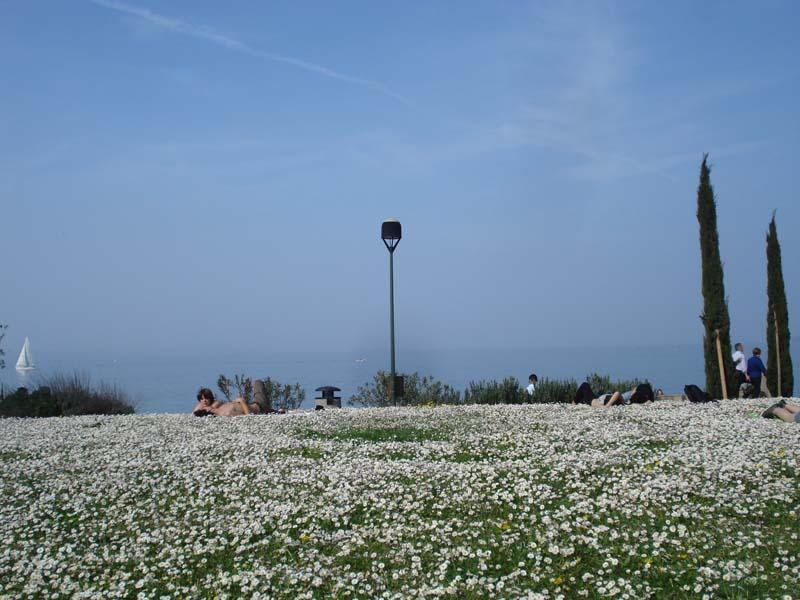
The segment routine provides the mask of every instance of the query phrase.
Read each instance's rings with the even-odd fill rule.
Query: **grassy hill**
[[[357,598],[385,597],[494,598],[791,597],[800,589],[800,427],[756,416],[766,401],[734,401],[715,406],[669,402],[607,410],[557,405],[345,410],[283,416],[202,419],[174,414],[0,420],[0,596],[196,597]]]

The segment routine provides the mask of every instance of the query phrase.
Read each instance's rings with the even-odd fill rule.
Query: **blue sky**
[[[387,343],[387,254],[377,235],[383,218],[399,217],[406,233],[396,255],[398,343],[409,348],[443,348],[697,343],[702,336],[696,189],[702,153],[711,153],[734,338],[764,344],[766,278],[764,237],[771,212],[777,209],[792,323],[800,323],[798,169],[798,4],[794,2],[458,2],[156,2],[0,0],[0,197],[5,258],[0,319],[10,324],[7,349],[27,335],[54,351],[188,353],[200,348],[281,351],[335,346],[353,352]]]

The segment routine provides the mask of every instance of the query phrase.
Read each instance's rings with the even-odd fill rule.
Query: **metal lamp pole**
[[[400,222],[395,219],[388,219],[382,224],[381,237],[389,252],[390,303],[390,352],[391,360],[390,387],[391,401],[393,405],[397,404],[397,388],[395,354],[395,334],[394,311],[394,286],[393,263],[393,254],[402,236],[402,230]]]

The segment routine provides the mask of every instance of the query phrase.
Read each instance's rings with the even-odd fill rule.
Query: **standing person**
[[[752,351],[753,356],[750,357],[747,362],[747,375],[753,388],[750,398],[760,398],[762,376],[766,374],[766,369],[760,357],[761,353],[761,348],[755,347]]]
[[[538,378],[536,374],[532,373],[529,376],[529,383],[527,387],[526,386],[526,391],[529,396],[533,396],[535,392],[536,388],[538,384]]]
[[[743,351],[743,345],[740,343],[735,343],[735,350],[732,356],[736,371],[737,381],[737,394],[743,384],[749,381],[747,373],[747,360]]]

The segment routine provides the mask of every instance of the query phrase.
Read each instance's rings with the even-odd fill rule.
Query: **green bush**
[[[218,388],[229,402],[233,399],[233,394],[244,399],[249,405],[252,401],[253,387],[253,382],[251,378],[247,377],[243,374],[235,374],[233,381],[227,378],[224,374],[220,374],[217,381]]]
[[[647,379],[641,380],[637,378],[632,380],[622,380],[612,381],[609,376],[592,373],[586,379],[596,394],[607,393],[612,393],[616,391],[624,392],[632,389],[638,385],[644,383],[649,383]]]
[[[267,376],[263,381],[267,398],[271,407],[275,410],[293,410],[299,408],[306,396],[306,392],[299,383],[292,384],[283,384]]]
[[[471,381],[464,393],[464,404],[518,404],[530,402],[530,397],[525,390],[520,385],[518,380],[513,377],[507,377],[500,382],[493,380]]]
[[[44,417],[98,414],[130,414],[134,412],[134,408],[128,400],[126,395],[116,387],[101,383],[97,386],[93,387],[88,376],[76,374],[71,376],[55,375],[45,380],[43,385],[30,394],[26,388],[20,388],[13,394],[7,396],[0,401],[0,417]]]
[[[60,415],[59,407],[49,388],[43,387],[30,394],[26,388],[22,387],[17,389],[13,394],[7,395],[0,401],[0,417],[51,417]]]
[[[416,372],[409,375],[404,375],[404,397],[398,399],[398,405],[405,406],[460,404],[460,393],[450,386],[427,376],[421,376]],[[381,370],[374,376],[373,381],[361,386],[348,402],[352,405],[371,406],[391,406],[392,404],[389,393],[390,374]]]
[[[463,393],[463,404],[573,403],[579,384],[575,379],[540,379],[533,395],[528,394],[515,377],[506,377],[502,381],[492,380],[471,381]],[[457,390],[430,377],[420,377],[417,372],[405,377],[405,397],[397,400],[399,405],[423,405],[456,404],[462,403],[461,395]],[[389,374],[380,370],[374,377],[373,381],[360,387],[355,395],[351,397],[350,404],[365,406],[391,406],[388,392]],[[585,378],[597,395],[617,391],[624,392],[648,380],[622,380],[612,381],[609,376],[592,373]]]
[[[573,403],[579,383],[573,379],[567,379],[563,380],[555,379],[541,378],[538,383],[535,391],[533,395],[526,394],[528,403]]]
[[[100,382],[98,386],[93,386],[88,375],[76,373],[70,376],[55,375],[46,380],[45,385],[50,388],[52,395],[55,399],[61,415],[66,416],[97,414],[131,414],[135,411],[126,394],[115,386]]]
[[[533,396],[527,396],[527,402],[536,403],[572,403],[576,394],[579,384],[576,380],[572,379],[559,380],[542,378],[539,382]],[[624,392],[632,389],[641,383],[646,383],[647,379],[620,380],[612,381],[609,376],[593,373],[586,376],[585,380],[589,383],[595,394],[610,393],[617,391]]]
[[[306,398],[306,392],[299,383],[291,384],[283,384],[269,377],[263,379],[265,391],[269,406],[274,410],[293,410],[298,408]],[[224,374],[220,374],[217,383],[219,389],[229,402],[235,394],[249,404],[253,403],[254,381],[242,374],[235,375],[233,380],[227,378]]]
[[[464,404],[512,404],[535,403],[570,403],[574,400],[579,384],[574,378],[564,380],[541,378],[533,395],[528,394],[525,388],[521,386],[517,379],[513,377],[507,377],[501,381],[487,380],[470,383],[464,393]],[[642,382],[638,380],[630,380],[612,381],[609,376],[596,374],[587,375],[586,380],[597,394],[608,392],[629,390]]]

